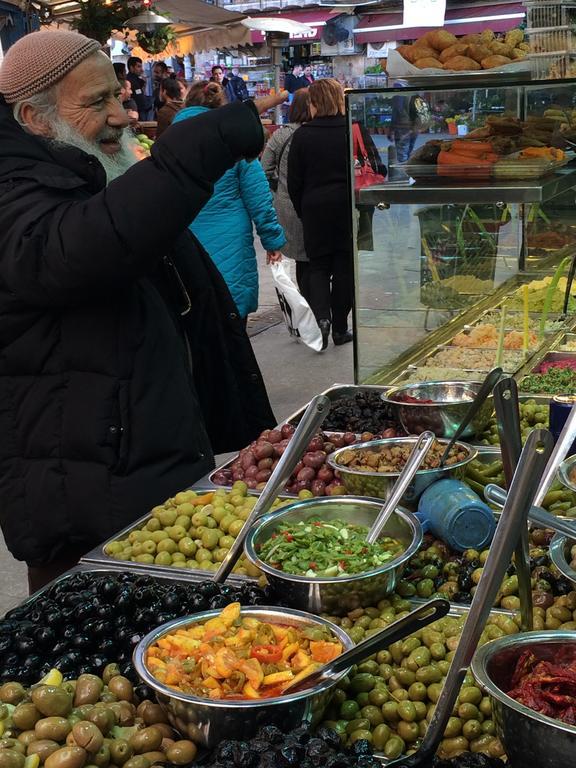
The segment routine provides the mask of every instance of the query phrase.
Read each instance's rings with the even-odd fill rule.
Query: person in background
[[[352,341],[353,337],[348,330],[348,315],[352,309],[353,281],[351,226],[348,199],[346,124],[344,114],[344,91],[335,79],[320,79],[309,87],[311,119],[293,134],[288,161],[288,191],[297,214],[302,219],[305,249],[310,263],[307,269],[307,299],[317,319],[323,338],[322,350],[327,348],[331,328],[333,343],[338,346]]]
[[[226,102],[231,103],[236,101],[235,95],[229,80],[225,75],[223,67],[219,65],[214,65],[211,70],[212,74],[210,81],[216,83],[221,86],[225,96]]]
[[[299,89],[307,87],[309,84],[303,76],[302,64],[295,64],[292,69],[292,72],[285,75],[284,88],[291,94],[295,93]]]
[[[275,212],[268,182],[259,160],[250,162],[240,161],[227,171],[214,186],[213,194],[191,223],[190,228],[213,260],[226,282],[243,320],[258,307],[258,271],[253,239],[254,226],[267,254],[267,264],[281,259],[280,249],[284,246],[286,239]],[[174,124],[184,121],[195,120],[205,113],[223,106],[226,101],[224,91],[218,83],[199,81],[191,86],[186,101],[186,107],[175,115]]]
[[[232,91],[234,94],[234,100],[240,101],[244,101],[248,99],[249,95],[246,83],[242,77],[240,76],[238,66],[231,69],[231,75],[229,79],[229,83]]]
[[[146,79],[143,75],[143,67],[142,60],[138,57],[130,57],[127,62],[128,73],[126,79],[130,82],[132,89],[132,95],[137,107],[140,121],[146,121],[151,119],[152,111],[152,99],[146,93]]]
[[[126,79],[126,65],[121,62],[116,62],[112,64],[116,74],[116,75],[119,80]]]
[[[163,105],[160,91],[164,80],[169,76],[168,68],[164,61],[158,61],[154,63],[152,70],[152,87],[154,103],[154,109],[156,114]]]
[[[295,210],[288,192],[287,180],[290,146],[295,132],[304,123],[310,120],[310,102],[308,89],[300,89],[294,95],[288,114],[289,123],[278,128],[267,142],[261,161],[263,168],[272,188],[275,187],[274,203],[278,218],[286,237],[286,242],[282,254],[296,261],[296,280],[301,293],[307,300],[308,294],[307,282],[309,261],[305,250],[302,223]]]
[[[139,116],[136,103],[132,97],[132,87],[130,82],[125,78],[118,75],[117,78],[121,88],[120,100],[129,118],[130,124],[132,128],[138,123]]]
[[[413,125],[413,121],[410,111],[410,97],[404,95],[396,94],[392,99],[391,129],[396,152],[396,157],[398,162],[402,163],[406,162],[414,150],[417,134]]]
[[[312,67],[308,64],[304,69],[303,73],[303,77],[307,82],[309,86],[311,84],[316,81],[312,73]]]
[[[158,110],[157,119],[157,127],[156,138],[160,137],[173,121],[176,114],[184,105],[183,91],[181,83],[175,79],[167,78],[162,83],[160,91],[160,96],[163,106]]]

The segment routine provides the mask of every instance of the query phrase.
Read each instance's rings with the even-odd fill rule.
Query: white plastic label
[[[403,0],[403,26],[408,27],[443,27],[445,19],[446,0]]]

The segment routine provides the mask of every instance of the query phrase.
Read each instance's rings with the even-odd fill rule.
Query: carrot
[[[438,175],[443,176],[467,176],[471,178],[489,178],[492,167],[499,157],[493,153],[489,158],[485,158],[469,156],[454,152],[440,151],[437,162],[438,166],[437,171]]]
[[[481,155],[494,153],[493,145],[489,142],[485,142],[469,140],[455,140],[451,142],[452,150],[461,154],[472,155]]]
[[[211,503],[214,496],[214,492],[209,492],[200,496],[193,498],[188,502],[195,506],[203,506],[207,504]]]

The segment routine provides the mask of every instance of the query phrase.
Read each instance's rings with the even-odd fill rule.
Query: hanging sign
[[[444,25],[446,6],[446,0],[403,0],[403,27],[441,27]]]

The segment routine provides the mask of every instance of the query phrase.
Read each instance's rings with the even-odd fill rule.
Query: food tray
[[[552,349],[557,352],[565,354],[570,353],[576,353],[576,333],[566,333],[555,342]],[[571,343],[575,345],[575,349],[565,349],[565,344]]]
[[[576,352],[550,351],[543,356],[535,366],[530,369],[530,373],[540,373],[539,368],[543,363],[552,362],[560,362],[568,360],[576,362]]]
[[[435,355],[439,352],[445,350],[454,350],[461,351],[467,349],[474,351],[490,351],[490,348],[467,348],[445,344],[441,344],[436,347],[427,355],[423,359],[424,365],[427,360],[432,361]],[[508,368],[504,367],[507,363],[502,362],[504,373],[513,374],[525,365],[533,353],[529,353],[528,357],[521,361],[516,365],[511,364]],[[486,374],[494,366],[479,368],[470,366],[462,370],[473,371],[478,371],[479,374]],[[504,350],[506,356],[506,352],[516,352],[519,350]],[[433,367],[443,367],[440,363]],[[496,354],[496,349],[494,349],[494,357]],[[481,376],[480,381],[485,377]],[[426,367],[421,365],[420,367]]]
[[[462,330],[465,331],[471,330],[479,324],[489,323],[496,324],[494,318],[495,309],[489,309],[482,312],[475,321],[464,325]],[[545,336],[558,333],[566,322],[566,318],[561,320],[561,315],[557,314],[549,314],[547,320],[557,322],[556,328],[547,328],[544,333]],[[506,318],[508,321],[511,317],[523,320],[523,312],[520,310],[507,310]],[[535,312],[529,312],[529,319],[533,321],[536,326],[539,322],[541,317],[541,313]],[[523,330],[523,324],[519,327],[506,323],[505,331],[509,332],[513,330]]]
[[[81,558],[80,564],[92,566],[96,565],[114,570],[126,570],[147,575],[197,582],[211,579],[214,575],[213,571],[156,565],[114,559],[106,554],[105,547],[114,541],[128,537],[131,532],[141,528],[151,519],[152,515],[148,513],[106,540]],[[248,582],[257,583],[259,580],[248,576],[231,574],[228,578],[228,582],[234,584],[240,584]],[[215,491],[216,487],[199,489],[195,487],[194,490],[208,492]],[[289,498],[284,495],[280,498]]]
[[[451,165],[445,167],[453,172],[449,174],[439,173],[439,166],[434,164],[391,163],[391,170],[402,170],[416,180],[424,180],[433,179],[437,184],[440,180],[451,184],[454,180],[477,181],[486,181],[491,179],[528,180],[541,178],[554,172],[568,163],[569,159],[554,161],[544,161],[537,159],[519,160],[515,158],[508,159],[504,157],[491,167],[487,168],[472,164],[455,166]]]
[[[390,381],[389,383],[394,386],[405,383],[408,383],[408,381],[415,372],[419,370],[425,370],[425,366],[409,365]],[[458,374],[467,374],[473,378],[466,378],[465,381],[476,381],[480,383],[482,382],[483,377],[479,371],[468,369],[464,369],[460,370],[454,369],[454,377],[445,379],[446,381],[451,380],[457,381],[460,380]],[[430,381],[430,378],[423,377],[418,381]],[[442,366],[438,366],[440,369]]]

